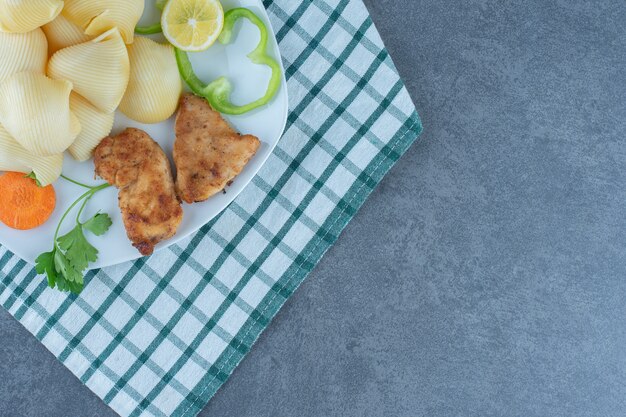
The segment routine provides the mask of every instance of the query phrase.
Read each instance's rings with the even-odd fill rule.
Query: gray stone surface
[[[523,2],[487,0],[366,0],[423,118],[426,132],[386,178],[339,240],[262,336],[257,345],[201,415],[206,416],[609,416],[626,415],[626,26],[626,3],[620,0],[527,0]],[[111,416],[115,415],[5,312],[0,311],[0,416]]]

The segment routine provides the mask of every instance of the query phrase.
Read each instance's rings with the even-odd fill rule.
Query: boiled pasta
[[[96,107],[103,112],[108,113],[115,111],[121,101],[128,84],[130,67],[127,49],[117,28],[114,28],[91,41],[59,50],[51,58],[48,65],[48,74],[51,78],[59,80],[69,80],[73,85],[74,90],[88,100]]]
[[[138,37],[133,44],[128,46],[128,50],[131,68],[129,84],[119,108],[127,117],[142,123],[156,123],[166,120],[175,112],[182,89],[182,84],[172,45],[163,45],[143,37]]]
[[[25,33],[33,30],[51,21],[61,12],[64,2],[60,0],[0,0],[0,31],[14,33]]]
[[[80,132],[80,123],[74,114],[70,111],[69,98],[72,87],[71,82],[63,80],[53,80],[42,74],[31,72],[21,72],[10,77],[0,85],[0,121],[6,129],[24,148],[38,156],[50,156],[62,152],[68,148]]]
[[[119,28],[123,39],[127,43],[132,43],[134,38],[134,29],[143,13],[144,7],[144,0],[66,0],[63,14],[69,19],[82,28],[87,35],[97,36],[115,27]]]
[[[59,154],[43,157],[34,155],[19,144],[6,130],[1,124],[0,126],[0,171],[10,171],[27,173],[34,172],[41,185],[45,186],[50,184],[60,177],[62,171],[63,161],[63,155]]]
[[[81,123],[82,129],[78,136],[72,144],[69,149],[70,154],[78,161],[85,161],[92,157],[94,150],[101,141],[104,138],[110,133],[114,122],[114,114],[101,112],[84,98],[76,93],[72,93],[70,99],[70,107]]]
[[[60,49],[89,41],[92,37],[84,34],[82,29],[70,21],[61,14],[52,21],[42,27],[48,41],[48,53],[51,55]]]
[[[48,57],[46,37],[41,29],[37,29],[27,33],[8,33],[0,32],[0,83],[15,73],[25,71],[32,71],[44,74]]]

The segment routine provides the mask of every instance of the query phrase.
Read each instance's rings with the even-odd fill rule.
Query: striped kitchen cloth
[[[279,310],[336,239],[376,185],[422,131],[420,120],[389,56],[361,0],[268,0],[264,1],[277,34],[285,65],[290,99],[290,111],[286,133],[265,166],[240,196],[221,214],[193,236],[148,258],[87,273],[85,291],[79,296],[69,296],[47,288],[31,266],[0,247],[0,303],[81,380],[121,416],[195,416],[223,384]]]

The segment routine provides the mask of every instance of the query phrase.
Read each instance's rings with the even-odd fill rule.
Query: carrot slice
[[[9,227],[20,230],[26,230],[35,228],[46,222],[54,210],[56,203],[56,198],[54,188],[50,185],[43,187],[37,186],[35,180],[26,177],[24,173],[8,172],[0,176],[0,221]]]

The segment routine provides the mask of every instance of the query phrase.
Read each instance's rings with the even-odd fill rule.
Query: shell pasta
[[[73,92],[70,98],[70,107],[81,123],[82,129],[78,136],[72,144],[69,149],[70,154],[78,161],[85,161],[92,157],[94,150],[104,137],[110,133],[114,122],[114,114],[101,112],[84,98]]]
[[[87,35],[97,36],[115,27],[119,28],[122,37],[126,43],[132,43],[134,38],[134,29],[143,13],[144,7],[144,0],[66,0],[63,14],[77,25],[82,28]]]
[[[0,31],[15,33],[25,33],[33,30],[53,20],[61,11],[65,3],[60,0],[0,0]]]
[[[6,129],[24,148],[38,156],[50,156],[65,151],[72,143],[80,131],[80,123],[74,114],[70,112],[69,100],[72,84],[68,81],[53,80],[42,74],[31,72],[21,72],[10,77],[0,85],[0,121]]]
[[[48,53],[51,55],[57,51],[64,48],[89,41],[91,37],[83,33],[82,29],[67,19],[61,14],[55,19],[42,27],[48,41]]]
[[[26,173],[35,172],[37,178],[42,185],[45,186],[55,181],[61,174],[63,162],[63,154],[58,154],[51,156],[43,157],[34,155],[19,144],[6,130],[1,124],[0,127],[0,171],[13,171]]]
[[[123,123],[131,119],[142,124],[156,124],[170,119],[177,110],[184,85],[177,59],[176,49],[170,42],[160,43],[147,37],[134,34],[147,3],[143,0],[0,0],[0,172],[9,171],[28,173],[33,172],[44,186],[60,178],[66,151],[76,162],[90,161],[95,150],[113,129],[118,111],[118,122]],[[180,0],[188,13],[197,12],[195,0]],[[71,176],[75,162],[67,158],[66,174]],[[162,11],[166,0],[156,0],[156,6]],[[137,33],[153,32],[159,23],[146,30],[139,29]]]
[[[127,90],[120,105],[120,111],[130,118],[143,123],[157,123],[168,119],[175,111],[178,105],[178,100],[182,90],[182,83],[179,73],[172,45],[163,45],[146,38],[138,37],[133,44],[128,46],[131,69],[130,79]]]
[[[102,112],[109,113],[115,111],[121,101],[128,84],[130,67],[127,49],[117,28],[114,28],[91,41],[63,49],[54,54],[48,63],[48,74],[51,78],[59,80],[69,80],[73,85],[74,90],[88,100]]]
[[[15,73],[26,71],[31,71],[44,74],[48,55],[48,47],[46,37],[41,29],[37,29],[27,33],[6,33],[0,32],[0,83]]]

